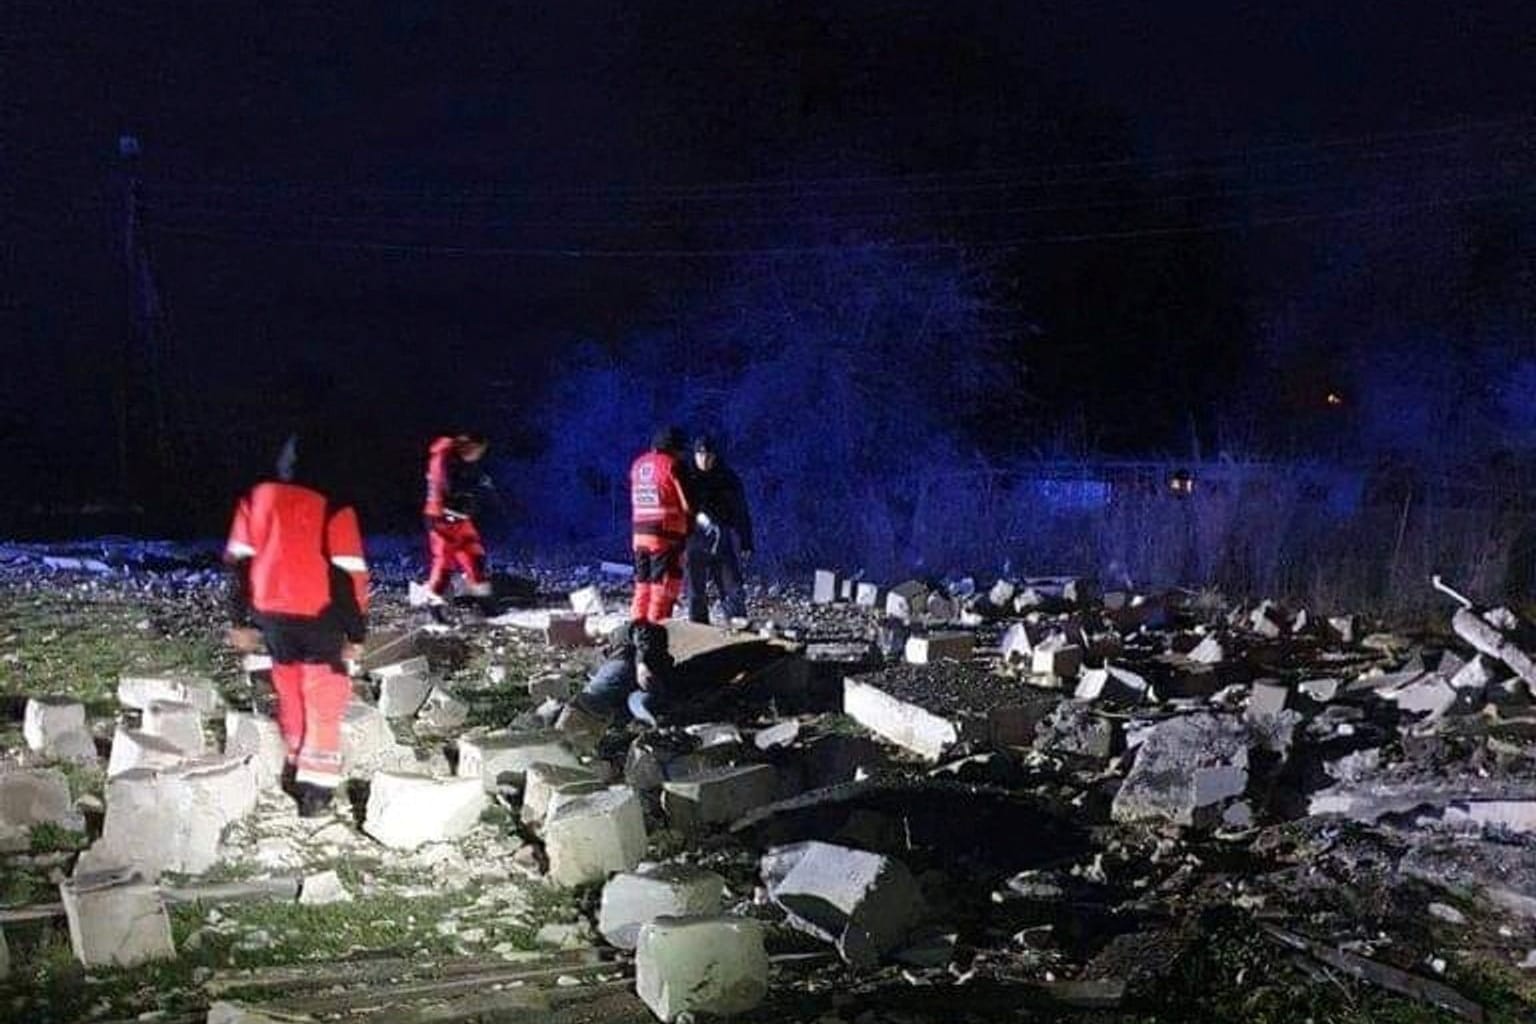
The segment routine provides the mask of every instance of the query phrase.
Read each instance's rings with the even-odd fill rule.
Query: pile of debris
[[[444,627],[381,636],[358,667],[359,693],[346,718],[356,826],[339,819],[304,834],[274,792],[283,752],[263,703],[265,663],[246,663],[252,709],[232,711],[207,679],[125,676],[99,834],[59,886],[77,957],[89,966],[173,956],[160,879],[254,858],[316,902],[351,896],[339,879],[314,873],[303,847],[381,847],[432,865],[455,885],[499,886],[525,877],[574,896],[589,922],[559,939],[603,944],[561,967],[478,962],[459,979],[335,977],[320,997],[265,986],[266,1010],[355,1021],[430,994],[439,1021],[635,996],[661,1021],[737,1013],[832,1024],[898,1002],[910,1020],[985,1018],[999,1006],[1153,1007],[1181,960],[1226,927],[1320,972],[1333,970],[1476,1021],[1484,1011],[1453,986],[1454,968],[1438,947],[1448,929],[1485,960],[1516,970],[1536,965],[1536,651],[1531,628],[1508,609],[1461,606],[1444,638],[1412,642],[1346,617],[1324,620],[1272,602],[1232,609],[1194,595],[1106,592],[1069,577],[889,586],[817,572],[809,605],[783,592],[753,603],[765,624],[754,632],[668,623],[678,667],[706,673],[714,690],[657,730],[617,721],[603,734],[553,728],[570,676],[532,671],[493,683],[527,691],[519,712],[471,727],[470,698],[442,679],[429,639]],[[521,634],[596,664],[595,641],[623,622],[596,586],[578,589],[561,608],[519,610],[474,632],[477,644]],[[26,764],[0,772],[0,842],[44,823],[85,828],[59,769]],[[98,758],[81,706],[36,699],[26,707],[27,756],[52,762]],[[207,1019],[262,1019],[222,1002]],[[540,978],[569,991],[532,997]],[[239,979],[224,979],[215,995],[241,994]],[[500,807],[513,830],[486,824]],[[348,1004],[349,984],[373,997]]]

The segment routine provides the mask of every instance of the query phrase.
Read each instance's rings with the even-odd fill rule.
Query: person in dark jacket
[[[754,541],[751,519],[740,477],[721,457],[718,443],[706,434],[695,439],[691,466],[684,483],[694,515],[694,528],[688,538],[686,562],[689,596],[689,619],[699,623],[709,623],[708,585],[712,580],[728,618],[745,618],[746,612],[743,566],[753,557]]]
[[[274,478],[258,484],[238,502],[224,555],[231,572],[229,643],[238,651],[252,652],[264,641],[273,662],[272,677],[277,699],[277,718],[287,757],[283,786],[298,800],[301,817],[323,815],[342,779],[342,717],[353,693],[344,662],[359,659],[366,632],[369,582],[358,515],[332,484],[322,464],[326,445],[318,436],[288,438]]]

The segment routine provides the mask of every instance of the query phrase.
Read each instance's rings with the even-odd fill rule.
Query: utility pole
[[[144,226],[143,183],[140,167],[141,146],[137,136],[123,134],[117,141],[124,187],[123,257],[128,287],[130,314],[119,380],[118,409],[118,468],[120,492],[125,496],[144,496],[162,484],[169,461],[165,390],[168,336],[165,312],[153,272]]]

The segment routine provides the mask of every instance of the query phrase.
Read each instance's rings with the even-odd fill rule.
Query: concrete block
[[[1200,664],[1218,664],[1224,661],[1227,655],[1224,647],[1219,638],[1213,635],[1207,635],[1193,648],[1186,655],[1190,660]]]
[[[224,703],[215,685],[210,679],[186,674],[169,673],[158,675],[143,675],[125,674],[120,676],[117,694],[119,702],[125,706],[147,711],[150,702],[167,701],[193,705],[202,715],[212,715],[223,709]]]
[[[662,784],[662,803],[671,824],[680,831],[693,832],[710,825],[726,824],[737,820],[751,810],[778,798],[779,783],[776,770],[771,765],[757,764],[716,768],[685,778],[667,781]]]
[[[813,578],[812,599],[813,603],[818,605],[831,604],[837,601],[839,581],[836,573],[829,570],[816,570]]]
[[[568,597],[572,610],[576,613],[583,616],[606,614],[606,610],[601,589],[595,585],[590,585],[571,592]]]
[[[418,729],[436,733],[447,733],[459,728],[468,720],[469,707],[441,686],[433,688],[421,710],[417,713],[416,724]]]
[[[286,761],[286,747],[276,721],[266,716],[243,711],[227,711],[225,717],[225,755],[229,757],[251,756],[255,767],[258,786],[264,790],[277,787]]]
[[[874,609],[881,606],[881,590],[877,584],[862,581],[857,583],[854,592],[854,603],[859,607],[867,609]]]
[[[799,721],[792,719],[759,730],[753,737],[754,746],[761,751],[767,751],[778,748],[791,746],[798,740],[801,728]]]
[[[107,809],[101,839],[91,849],[90,864],[115,864],[131,867],[148,879],[157,879],[164,871],[200,875],[218,862],[220,840],[227,826],[253,812],[258,796],[257,771],[252,755],[231,758],[213,757],[191,760],[161,771],[135,767],[108,780],[106,790]]]
[[[1498,662],[1484,654],[1478,653],[1450,677],[1450,685],[1460,693],[1482,694],[1506,676]]]
[[[664,1024],[696,1016],[729,1016],[746,1012],[760,1004],[768,992],[769,962],[763,944],[763,926],[754,919],[730,917],[661,918],[641,928],[636,956],[636,994]]]
[[[1248,785],[1249,743],[1247,732],[1235,718],[1206,714],[1196,714],[1162,721],[1152,728],[1137,751],[1135,764],[1112,802],[1113,819],[1124,822],[1160,819],[1184,826],[1208,825],[1218,821],[1225,802],[1243,795]]]
[[[593,792],[606,788],[604,780],[598,771],[588,767],[536,762],[527,767],[524,777],[520,818],[523,823],[533,828],[541,827],[557,795],[575,796]]]
[[[1044,627],[1022,622],[1018,622],[1011,625],[1005,632],[999,643],[999,651],[1005,663],[1030,664],[1035,644],[1044,638]]]
[[[1004,610],[1010,609],[1017,591],[1016,585],[1011,580],[999,579],[989,590],[987,596],[988,603],[993,609]]]
[[[1097,761],[1108,761],[1118,750],[1121,744],[1118,725],[1114,720],[1094,713],[1086,704],[1070,701],[1065,701],[1058,705],[1047,719],[1039,725],[1034,745],[1040,750],[1083,757]]]
[[[1246,707],[1245,716],[1251,718],[1274,716],[1285,710],[1290,700],[1291,690],[1289,686],[1276,680],[1259,680],[1253,684]]]
[[[1058,634],[1044,640],[1035,647],[1030,660],[1031,674],[1059,680],[1076,679],[1083,667],[1084,651],[1080,646],[1068,642],[1065,637]]]
[[[744,740],[739,729],[734,723],[722,722],[720,723],[703,723],[686,726],[683,731],[698,740],[700,749],[729,744],[741,745]]]
[[[712,916],[720,913],[725,889],[724,880],[715,873],[687,865],[666,864],[618,874],[611,878],[603,888],[598,917],[598,930],[611,945],[623,949],[634,949],[642,926],[661,917]]]
[[[359,700],[352,700],[344,710],[341,724],[343,767],[347,773],[367,773],[383,758],[388,757],[396,744],[394,734],[385,715],[375,706]]]
[[[939,760],[944,751],[959,741],[961,736],[954,722],[912,704],[900,700],[874,686],[850,678],[845,680],[843,709],[845,713],[878,735],[931,761]]]
[[[1317,678],[1302,681],[1298,685],[1299,691],[1310,699],[1320,703],[1326,703],[1332,701],[1339,692],[1342,686],[1342,681],[1336,678]]]
[[[791,926],[835,944],[842,958],[857,967],[870,967],[902,944],[924,913],[920,889],[905,865],[897,860],[862,850],[813,841],[772,850],[764,858],[762,870],[771,898],[787,912]]]
[[[434,685],[432,681],[424,675],[394,673],[380,677],[377,706],[379,711],[388,719],[403,719],[413,717],[423,706]]]
[[[159,889],[128,869],[80,876],[61,882],[59,887],[75,958],[86,967],[129,967],[149,961],[176,958],[169,921]]]
[[[91,739],[83,705],[78,702],[56,698],[29,698],[24,713],[23,736],[29,749],[58,760],[93,763],[97,760],[95,745]]]
[[[910,623],[920,619],[925,612],[928,591],[925,585],[917,581],[907,581],[891,589],[886,596],[885,610],[887,615],[900,621]]]
[[[374,775],[370,786],[363,831],[386,846],[397,849],[414,849],[426,843],[456,839],[474,828],[490,802],[478,778],[442,780],[407,772],[381,772]]]
[[[850,578],[840,578],[838,581],[837,593],[839,602],[851,603],[854,599],[856,593],[857,581]]]
[[[36,825],[51,824],[79,831],[84,830],[84,820],[73,804],[66,778],[59,770],[42,768],[28,769],[11,768],[0,770],[0,849],[12,848],[24,850],[29,847],[30,830]]]
[[[968,632],[950,631],[909,637],[906,642],[904,652],[905,661],[912,664],[931,664],[940,660],[969,660],[974,647],[974,635]]]
[[[132,730],[120,724],[114,734],[106,771],[108,779],[137,768],[162,770],[176,767],[189,760],[189,756],[181,747],[170,741],[138,730]]]
[[[544,632],[544,639],[550,646],[560,648],[577,648],[591,646],[592,640],[586,629],[586,616],[581,614],[561,612],[550,613],[548,624]]]
[[[167,741],[183,751],[188,757],[198,757],[207,752],[207,743],[202,727],[202,713],[194,706],[186,702],[152,700],[143,711],[142,732]]]
[[[929,622],[953,622],[959,614],[959,604],[955,599],[946,594],[938,592],[933,592],[928,594],[923,606],[923,613]]]
[[[1103,668],[1084,670],[1074,694],[1075,699],[1084,701],[1107,700],[1125,703],[1139,703],[1151,697],[1150,687],[1145,678],[1129,670],[1116,666],[1107,665]]]
[[[535,763],[579,767],[581,763],[576,754],[556,732],[499,732],[478,736],[461,738],[458,745],[459,757],[456,773],[458,777],[479,779],[487,792],[495,792],[502,780],[521,786],[528,768]]]
[[[1440,717],[1456,705],[1459,692],[1447,681],[1437,676],[1429,675],[1387,696],[1403,713]]]
[[[617,786],[566,801],[551,812],[544,825],[545,848],[549,861],[549,880],[558,886],[569,887],[603,881],[612,873],[631,870],[638,865],[645,852],[646,840],[643,811],[638,795],[628,787]]]
[[[319,906],[340,902],[350,902],[353,898],[352,894],[346,889],[334,869],[303,877],[298,899],[301,905]]]

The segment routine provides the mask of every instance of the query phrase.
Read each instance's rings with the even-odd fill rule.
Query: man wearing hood
[[[705,624],[710,622],[708,587],[713,580],[727,618],[736,619],[747,617],[742,568],[752,558],[754,543],[751,519],[740,476],[722,459],[718,442],[709,435],[700,435],[693,444],[693,459],[685,478],[694,513],[694,528],[687,541],[686,560],[690,621]]]
[[[342,779],[342,717],[353,693],[344,662],[359,659],[366,632],[369,581],[358,517],[353,506],[337,493],[321,463],[327,449],[317,437],[290,437],[280,457],[275,478],[257,484],[238,503],[224,554],[232,576],[229,643],[242,652],[255,651],[263,639],[273,660],[272,677],[277,699],[277,722],[288,754],[283,786],[297,799],[301,817],[325,814]]]

